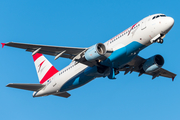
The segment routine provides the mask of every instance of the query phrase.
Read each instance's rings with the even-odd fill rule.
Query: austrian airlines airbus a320
[[[12,42],[6,43],[1,43],[3,47],[6,46],[21,48],[31,52],[33,57],[40,84],[23,84],[11,83],[6,86],[10,87],[34,91],[33,96],[34,97],[53,95],[64,97],[69,97],[70,95],[67,91],[77,88],[85,84],[98,77],[107,77],[110,79],[115,79],[115,75],[117,75],[120,71],[124,71],[124,74],[130,73],[134,71],[139,73],[139,77],[140,75],[145,74],[151,75],[153,79],[160,76],[171,78],[174,80],[176,74],[170,72],[162,68],[164,62],[164,58],[160,55],[155,55],[146,59],[143,58],[138,55],[139,52],[148,46],[154,43],[163,43],[163,39],[173,26],[174,24],[174,19],[163,14],[154,14],[143,19],[116,36],[104,43],[98,43],[88,48],[63,47],[57,46],[51,46],[31,44],[17,43]],[[60,57],[67,58],[71,59],[72,61],[69,65],[60,71],[57,70],[43,55],[44,54],[55,56],[55,60]]]

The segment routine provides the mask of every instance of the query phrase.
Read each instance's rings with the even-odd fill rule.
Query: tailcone
[[[38,97],[47,96],[50,95],[41,91],[36,91],[33,93],[33,97]]]

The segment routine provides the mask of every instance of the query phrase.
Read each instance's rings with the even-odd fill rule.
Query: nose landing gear
[[[155,42],[162,44],[164,41],[164,40],[160,38]]]
[[[155,43],[156,42],[161,44],[165,41],[162,39],[166,36],[163,34],[158,34],[158,35],[154,37],[154,38],[150,40],[152,42],[150,43]]]

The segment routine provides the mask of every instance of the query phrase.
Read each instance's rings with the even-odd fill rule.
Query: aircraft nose
[[[167,22],[166,22],[171,29],[174,24],[174,19],[171,17],[167,17]]]
[[[174,24],[174,19],[171,17],[166,17],[165,22],[165,29],[164,33],[166,34],[170,31]]]

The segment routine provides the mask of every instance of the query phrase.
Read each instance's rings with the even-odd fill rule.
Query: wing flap
[[[27,84],[15,83],[11,83],[6,86],[7,87],[11,87],[21,89],[33,91],[37,91],[43,88],[45,85],[39,84]]]
[[[63,97],[67,98],[71,96],[68,92],[65,92],[61,93],[56,93],[52,95]]]

